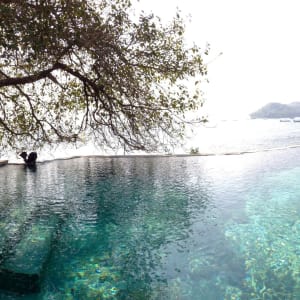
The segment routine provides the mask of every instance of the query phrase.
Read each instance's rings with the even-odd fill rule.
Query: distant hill
[[[250,117],[254,119],[257,118],[291,118],[300,117],[300,102],[295,102],[288,104],[284,104],[273,102],[275,103],[269,103],[258,110],[250,114]]]

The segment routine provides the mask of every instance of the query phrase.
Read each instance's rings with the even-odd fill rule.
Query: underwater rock
[[[122,290],[126,289],[126,283],[124,286],[119,269],[115,266],[111,265],[109,261],[111,257],[109,253],[105,252],[98,255],[77,260],[74,264],[70,266],[73,269],[67,272],[68,284],[63,288],[69,294],[73,293],[74,297],[69,299],[78,299],[75,297],[86,297],[83,299],[107,299],[114,300],[119,299],[119,295]]]

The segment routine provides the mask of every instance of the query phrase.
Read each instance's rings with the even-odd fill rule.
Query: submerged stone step
[[[22,294],[25,293],[32,293],[39,292],[40,288],[39,280],[39,275],[35,274],[28,274],[16,273],[12,271],[3,269],[4,270],[0,270],[0,289],[1,289],[18,293]]]
[[[16,244],[21,240],[24,233],[32,221],[32,212],[28,211],[24,211],[23,207],[14,207],[10,208],[10,212],[6,215],[1,217],[0,224],[0,265],[6,257],[7,257],[12,253],[14,249]]]
[[[45,262],[46,262],[51,250],[51,245],[55,237],[58,224],[58,220],[57,217],[51,217],[51,219],[45,220],[38,219],[34,222],[21,239],[15,246],[14,252],[7,257],[2,263],[0,267],[0,289],[3,289],[19,293],[27,293],[38,292],[40,289],[40,278]]]

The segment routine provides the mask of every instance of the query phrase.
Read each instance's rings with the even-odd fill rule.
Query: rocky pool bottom
[[[237,299],[300,299],[300,184],[299,150],[291,149],[280,152],[248,154],[239,156],[200,157],[122,158],[85,158],[42,164],[34,171],[18,166],[5,166],[0,168],[0,300],[75,299],[192,300]]]

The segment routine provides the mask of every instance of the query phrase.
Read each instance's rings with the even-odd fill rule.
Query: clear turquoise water
[[[41,291],[33,294],[17,294],[0,290],[0,299],[24,299],[28,300],[49,299],[106,299],[155,300],[280,299],[300,299],[300,151],[295,149],[280,151],[232,156],[198,157],[132,158],[105,159],[85,158],[66,161],[56,161],[39,165],[35,173],[18,165],[0,167],[0,245],[2,249],[2,267],[29,272],[41,272]],[[6,249],[8,244],[14,245],[12,249]]]

